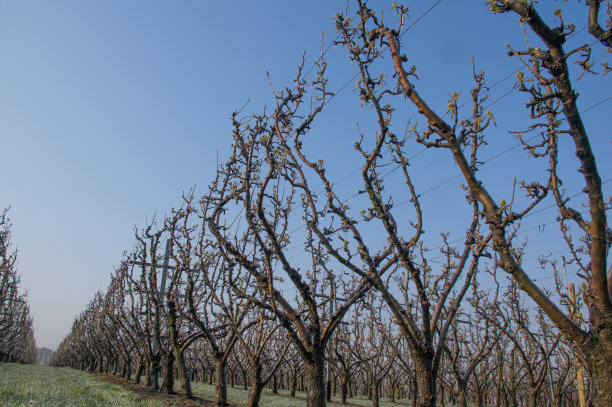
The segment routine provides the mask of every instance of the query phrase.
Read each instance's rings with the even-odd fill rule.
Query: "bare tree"
[[[197,253],[197,272],[188,272],[187,289],[186,293],[188,308],[188,315],[211,348],[215,364],[214,372],[216,385],[215,404],[221,407],[227,405],[227,392],[226,369],[229,358],[239,340],[240,335],[248,328],[248,318],[252,305],[249,301],[239,298],[231,288],[232,272],[222,257],[208,251],[206,246],[199,246]]]
[[[468,384],[472,377],[481,373],[476,370],[478,366],[487,358],[494,348],[502,334],[503,328],[495,329],[492,323],[485,319],[483,324],[480,324],[478,319],[472,319],[470,315],[462,315],[460,319],[455,320],[452,327],[449,340],[445,346],[445,351],[449,361],[450,370],[454,378],[458,397],[457,405],[460,407],[466,407],[468,400]],[[484,406],[482,391],[475,390],[475,406],[480,407]],[[478,376],[473,379],[478,380]]]
[[[370,294],[364,298],[354,311],[356,315],[355,320],[355,340],[351,348],[354,358],[360,360],[359,367],[364,371],[366,379],[370,388],[368,392],[372,401],[372,407],[379,407],[381,383],[387,376],[396,360],[397,347],[392,346],[396,339],[390,322],[383,316],[382,305],[376,297]]]
[[[302,356],[308,384],[307,406],[325,406],[325,385],[324,364],[327,344],[345,313],[369,289],[365,277],[339,285],[340,294],[346,301],[324,322],[322,312],[330,298],[319,300],[328,286],[339,280],[339,271],[332,268],[328,254],[320,237],[329,236],[339,227],[337,217],[328,214],[319,203],[319,199],[305,170],[318,166],[305,160],[296,138],[295,150],[289,146],[289,139],[296,132],[298,137],[306,131],[322,108],[326,97],[324,73],[326,65],[322,64],[317,78],[309,85],[301,76],[301,66],[296,81],[296,89],[289,88],[275,94],[277,106],[270,118],[265,115],[255,116],[248,122],[238,120],[238,113],[234,114],[234,146],[232,156],[219,170],[210,192],[204,199],[204,215],[211,233],[217,240],[219,249],[230,267],[237,264],[254,278],[259,294],[248,298],[253,304],[274,313]],[[302,273],[289,251],[291,243],[295,244],[297,237],[290,233],[297,220],[306,219],[304,241],[303,251],[309,255],[309,269]],[[309,108],[304,106],[307,88],[317,89],[319,96]],[[283,292],[280,283],[283,279],[292,284],[297,296],[297,301]],[[247,223],[242,229],[236,221],[238,215]],[[305,107],[307,111],[302,121],[300,115]]]
[[[347,404],[347,399],[349,386],[353,380],[356,371],[364,360],[364,356],[354,353],[358,339],[357,332],[360,313],[355,311],[347,321],[348,326],[343,326],[338,329],[334,345],[334,353],[337,360],[337,369],[339,372],[341,386],[340,403],[344,405]]]
[[[406,70],[403,65],[405,59],[400,50],[400,31],[388,28],[360,3],[361,12],[372,24],[370,29],[363,23],[355,29],[365,44],[358,49],[363,53],[376,47],[374,40],[379,39],[390,50],[400,86],[389,91],[401,92],[428,121],[427,131],[417,134],[417,141],[427,147],[448,151],[465,182],[471,197],[479,205],[490,230],[493,247],[499,257],[498,266],[513,277],[519,285],[538,305],[565,335],[579,348],[596,386],[595,405],[612,405],[612,373],[606,361],[612,358],[612,309],[607,272],[607,255],[610,243],[610,234],[605,212],[608,207],[602,193],[601,180],[588,135],[577,104],[578,96],[571,83],[568,59],[580,54],[577,65],[587,71],[591,71],[591,47],[586,45],[566,52],[563,46],[567,37],[575,31],[575,24],[567,24],[560,11],[556,13],[560,25],[552,27],[543,21],[533,2],[518,0],[490,0],[489,7],[495,13],[513,12],[519,16],[521,24],[532,31],[544,44],[544,48],[533,47],[526,39],[527,49],[519,51],[510,47],[509,54],[520,59],[534,80],[528,83],[524,75],[518,75],[518,87],[531,99],[527,103],[533,122],[522,134],[544,131],[540,141],[531,144],[526,140],[521,139],[533,156],[549,158],[548,180],[544,183],[524,181],[521,185],[530,201],[520,209],[513,206],[514,199],[494,199],[489,189],[490,184],[478,174],[474,159],[476,152],[473,148],[469,157],[464,150],[466,141],[473,137],[483,140],[491,115],[485,111],[480,94],[483,89],[484,75],[475,75],[479,85],[474,92],[474,105],[471,116],[458,120],[459,110],[456,96],[449,101],[451,120],[447,121],[429,106],[410,81],[411,70]],[[557,304],[540,290],[517,256],[510,229],[541,204],[550,192],[559,210],[562,229],[566,231],[570,222],[574,224],[584,243],[578,245],[565,234],[568,247],[573,254],[586,281],[590,318],[590,331],[583,330],[560,309]],[[588,214],[568,205],[568,199],[561,187],[562,182],[559,173],[558,139],[560,134],[570,134],[580,165],[579,170],[584,176],[584,194],[588,202]],[[611,29],[604,30],[599,23],[600,1],[588,1],[586,14],[590,33],[607,48],[610,44]],[[404,8],[398,7],[401,21],[408,11]],[[608,2],[607,25],[612,22]]]
[[[11,248],[11,224],[8,214],[8,208],[0,211],[0,360],[6,362],[32,363],[36,362],[37,351],[33,331],[33,324],[26,295],[19,292],[20,278],[16,270],[17,252]]]

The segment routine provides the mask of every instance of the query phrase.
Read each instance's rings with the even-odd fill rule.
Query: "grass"
[[[304,407],[306,394],[302,393],[296,392],[296,398],[289,397],[289,392],[285,390],[278,390],[279,395],[274,395],[271,390],[264,389],[259,405],[261,407]],[[249,391],[241,388],[228,387],[228,403],[244,405],[247,399]],[[192,382],[193,393],[205,399],[213,399],[215,394],[215,386],[197,382]],[[380,398],[380,407],[402,407],[409,404],[410,400],[406,399],[398,400],[400,403],[392,403],[386,398]],[[371,406],[372,402],[366,398],[348,398],[347,402],[352,404],[364,406]],[[332,402],[327,404],[340,406],[339,402],[341,398],[332,396]],[[177,388],[181,387],[177,383]]]
[[[97,407],[107,406],[120,407],[165,407],[164,402],[157,400],[145,399],[115,384],[105,382],[86,373],[68,368],[58,368],[46,366],[7,364],[0,364],[0,406],[13,407],[32,407],[36,406]],[[264,407],[305,407],[305,394],[297,392],[295,398],[289,397],[289,391],[279,390],[279,395],[275,395],[268,389],[263,392],[259,406]],[[248,396],[248,390],[228,386],[228,401],[233,404],[244,405]],[[214,399],[215,386],[194,381],[192,385],[194,394],[206,399]],[[386,398],[381,398],[380,407],[404,407],[409,404],[409,400],[403,399],[393,404]],[[350,398],[346,401],[354,405],[371,406],[371,401],[364,398]],[[340,406],[338,397],[332,397],[331,405]],[[176,382],[178,391],[180,386]]]
[[[11,364],[0,364],[0,405],[8,407],[60,406],[73,407],[100,407],[104,406],[123,407],[161,407],[166,405],[158,401],[145,400],[117,385],[108,383],[98,380],[87,374],[73,369],[42,366]]]

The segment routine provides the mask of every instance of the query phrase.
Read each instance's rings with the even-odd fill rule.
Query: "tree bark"
[[[119,375],[121,378],[125,378],[127,370],[127,365],[124,359],[121,363],[121,369],[119,373]]]
[[[481,391],[477,391],[476,390],[474,403],[475,407],[484,407],[483,396],[482,392]]]
[[[126,360],[125,363],[126,365],[125,378],[128,382],[129,381],[131,380],[132,372],[132,367],[131,369],[132,361],[130,360]]]
[[[298,377],[297,376],[297,372],[293,372],[289,382],[289,387],[290,395],[291,397],[295,397],[296,392],[297,382]]]
[[[458,392],[457,407],[467,407],[467,403],[466,390],[464,385],[460,384],[457,386],[459,387]]]
[[[153,386],[152,373],[153,367],[152,369],[152,364],[150,360],[146,360],[145,375],[145,383],[147,387],[151,387]]]
[[[429,357],[428,355],[418,355],[415,353],[413,357],[416,375],[417,387],[417,391],[416,398],[417,400],[416,407],[436,407],[436,379],[433,373],[433,357]]]
[[[417,402],[418,384],[416,379],[416,375],[414,375],[410,374],[410,389],[411,395],[410,393],[411,399],[411,407],[417,407]]]
[[[103,365],[101,356],[99,356],[97,357],[96,372],[101,373],[103,372]]]
[[[341,405],[345,405],[347,400],[348,386],[348,380],[347,375],[343,374],[341,376]]]
[[[243,385],[243,389],[246,390],[248,385],[248,380],[247,373],[245,369],[242,369],[241,374],[242,372]]]
[[[175,359],[173,351],[170,351],[165,354],[165,367],[163,385],[162,389],[164,393],[169,394],[175,394],[174,387],[174,377],[173,372]]]
[[[261,365],[257,364],[255,366],[251,366],[251,388],[247,400],[245,407],[257,407],[260,399],[263,388],[264,387],[261,378]]]
[[[191,399],[193,396],[190,379],[186,372],[185,368],[184,355],[180,348],[176,347],[174,349],[174,355],[176,362],[180,384],[185,396]]]
[[[371,383],[371,393],[372,407],[379,407],[379,398],[380,400],[379,391],[379,384],[376,380],[372,380]]]
[[[141,377],[144,371],[144,362],[141,360],[139,363],[136,373],[135,382],[136,383],[138,384],[141,383]]]
[[[390,384],[388,392],[389,392],[388,396],[391,402],[394,403],[396,402],[396,397],[398,397],[397,392],[397,383],[393,382],[395,383]]]
[[[305,369],[307,382],[306,395],[307,396],[306,403],[307,407],[322,407],[326,406],[325,380],[323,355],[318,355],[314,354],[313,360],[305,363]]]
[[[216,359],[215,370],[215,406],[219,407],[223,407],[228,405],[227,400],[227,394],[226,371],[226,362],[223,358],[223,355],[218,355]]]
[[[609,362],[612,360],[612,352],[606,352],[606,345],[612,344],[612,327],[606,327],[599,331],[597,336],[593,336],[592,340],[593,346],[592,350],[588,356],[588,360],[590,368],[591,377],[593,381],[593,402],[595,407],[612,406],[612,363]]]

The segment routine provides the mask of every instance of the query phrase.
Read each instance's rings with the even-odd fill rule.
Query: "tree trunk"
[[[289,382],[289,387],[290,395],[291,397],[295,397],[296,392],[297,382],[298,377],[297,376],[297,372],[293,372]]]
[[[146,385],[155,389],[156,390],[158,389],[157,380],[157,373],[157,369],[154,368],[153,363],[151,360],[147,361],[147,366],[145,371],[146,379]],[[156,374],[154,378],[153,373],[155,373]],[[155,385],[154,383],[154,379],[155,377]]]
[[[141,381],[141,377],[143,373],[145,365],[145,363],[143,359],[142,358],[139,362],[138,367],[136,372],[135,383],[139,384]]]
[[[243,385],[243,389],[246,390],[248,386],[248,384],[247,371],[244,369],[242,369],[242,373]]]
[[[587,355],[591,378],[593,382],[593,405],[597,407],[612,406],[612,323],[609,327],[601,328],[597,333],[593,332],[590,344]]]
[[[322,351],[320,355],[313,355],[313,360],[309,363],[305,363],[306,385],[307,407],[322,407],[326,406],[325,379],[323,357]]]
[[[417,402],[418,384],[416,378],[416,377],[411,374],[410,381],[410,387],[411,395],[410,393],[411,399],[411,407],[417,407]]]
[[[341,376],[341,404],[344,405],[346,404],[348,388],[348,380],[347,375],[343,374]]]
[[[396,402],[396,383],[391,383],[389,386],[388,392],[389,392],[388,396],[391,402],[394,403]]]
[[[153,390],[157,391],[159,388],[159,382],[160,362],[159,357],[156,356],[153,360],[150,367],[151,367],[151,374],[150,372],[151,380],[151,385]]]
[[[496,386],[496,400],[495,407],[501,407],[502,389],[502,382],[503,360],[500,356],[498,367]]]
[[[227,400],[227,394],[226,371],[226,362],[222,359],[222,355],[218,355],[216,359],[215,372],[215,406],[219,407],[223,407],[228,405]]]
[[[191,399],[193,396],[190,379],[186,372],[185,368],[184,355],[180,348],[176,347],[174,349],[174,357],[176,358],[176,362],[180,384],[185,396]]]
[[[169,394],[175,394],[174,387],[174,377],[173,372],[175,359],[173,350],[165,354],[165,370],[164,374],[163,387],[162,389],[164,393]]]
[[[518,397],[515,392],[511,394],[508,394],[508,398],[507,396],[508,401],[507,405],[510,407],[518,407],[519,405],[518,401]]]
[[[274,394],[278,394],[278,379],[276,373],[273,375],[272,382],[272,393]]]
[[[379,397],[380,399],[379,392],[379,384],[376,380],[372,379],[371,382],[371,393],[372,407],[379,407]]]
[[[476,391],[475,394],[475,401],[474,403],[475,407],[484,407],[483,396],[482,391]]]
[[[415,351],[414,358],[413,356],[417,385],[417,407],[436,407],[436,379],[432,370],[433,360],[433,356],[425,355],[417,355]]]
[[[261,365],[257,364],[255,366],[251,366],[251,388],[247,400],[245,407],[257,407],[260,399],[263,388],[264,387],[261,378]]]
[[[103,371],[103,364],[101,356],[100,355],[97,359],[96,371],[99,373],[102,373]]]
[[[131,369],[132,361],[130,360],[126,360],[126,367],[125,376],[124,376],[127,381],[129,381],[131,380],[132,372],[132,367]]]
[[[467,406],[466,383],[462,382],[463,381],[458,380],[458,394],[457,407],[467,407]]]
[[[128,365],[127,361],[123,360],[121,363],[121,367],[119,372],[119,376],[129,381],[129,379],[127,379],[127,375]]]

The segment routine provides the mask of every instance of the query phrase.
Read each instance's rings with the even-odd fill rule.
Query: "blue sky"
[[[334,12],[344,10],[345,1],[239,1],[235,2],[169,1],[53,1],[0,1],[0,174],[0,208],[9,206],[23,287],[28,290],[38,345],[55,348],[68,331],[73,320],[98,290],[106,287],[113,268],[134,243],[133,228],[179,204],[182,192],[197,184],[201,191],[213,178],[218,153],[222,160],[231,142],[231,113],[251,99],[247,111],[257,111],[273,101],[266,74],[268,70],[276,87],[289,86],[304,51],[309,65],[318,56],[322,32],[327,46],[336,34],[332,23]],[[404,36],[404,51],[420,73],[417,90],[444,112],[449,92],[470,89],[472,55],[479,69],[486,69],[491,84],[519,68],[518,62],[507,57],[506,41],[521,48],[523,35],[514,15],[495,16],[487,12],[483,1],[465,2],[443,0]],[[360,163],[354,149],[356,122],[372,120],[360,107],[350,85],[331,103],[313,129],[310,148],[329,161],[329,170],[339,180]],[[514,92],[493,108],[499,122],[485,159],[517,143],[507,130],[517,130],[524,115],[524,97]],[[612,103],[604,104],[583,115],[598,155],[603,180],[610,178],[612,164],[603,160],[611,155],[608,118]],[[488,177],[501,180],[495,190],[504,198],[508,192],[508,180],[530,174],[536,167],[516,164],[526,156],[518,149],[487,165]],[[432,214],[428,219],[435,232],[455,229],[454,218],[441,216],[451,193],[458,193],[459,179],[434,190],[424,198]],[[432,155],[425,154],[417,160],[418,186],[422,192],[454,175],[452,166]],[[332,47],[328,53],[330,88],[338,89],[357,72],[340,47]],[[580,105],[583,109],[612,94],[610,78],[584,78],[576,84],[581,96]],[[571,8],[566,18],[581,18],[575,23],[580,29],[587,19],[580,4],[562,4]],[[411,18],[421,16],[434,2],[414,1]],[[493,100],[507,92],[513,84],[512,77],[491,90]],[[579,176],[571,166],[567,173],[577,193],[582,187]],[[593,41],[584,30],[572,39],[574,45]],[[552,22],[552,10],[562,3],[546,1],[544,15]],[[534,226],[554,219],[554,209],[527,226]],[[559,248],[554,246],[540,248],[536,243],[533,256]],[[343,182],[350,197],[351,179]],[[408,106],[405,113],[419,119]],[[573,154],[568,143],[567,158]]]

